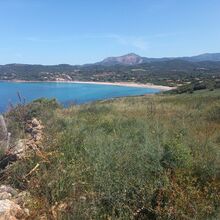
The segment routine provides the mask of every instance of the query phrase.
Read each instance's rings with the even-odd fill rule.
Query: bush
[[[5,116],[6,116],[8,131],[12,134],[11,136],[13,140],[15,140],[19,137],[23,137],[25,132],[25,128],[27,121],[32,119],[33,117],[37,117],[43,120],[47,120],[52,117],[52,115],[55,110],[55,109],[60,108],[60,106],[55,99],[51,99],[41,98],[43,99],[38,99],[28,104],[20,103],[16,106],[12,108],[9,112],[7,112]]]
[[[192,158],[191,151],[189,147],[187,147],[181,143],[178,143],[178,141],[171,141],[171,142],[164,145],[164,152],[161,161],[161,163],[164,168],[175,169],[189,169],[192,164]]]

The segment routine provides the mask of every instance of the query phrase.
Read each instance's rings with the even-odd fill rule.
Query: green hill
[[[58,80],[71,81],[87,81],[122,82],[154,83],[155,84],[173,86],[186,84],[195,80],[220,80],[220,62],[207,61],[199,62],[191,62],[179,59],[172,60],[156,60],[152,62],[142,63],[141,62],[133,65],[124,65],[120,64],[112,65],[103,65],[99,63],[79,66],[65,65],[66,64],[49,66],[43,65],[32,65],[18,64],[0,65],[0,80],[8,80],[45,81],[54,81]]]

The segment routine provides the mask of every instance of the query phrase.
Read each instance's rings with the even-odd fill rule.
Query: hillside
[[[98,63],[97,64],[110,66],[115,65],[121,64],[126,65],[135,65],[140,64],[145,62],[145,59],[138,55],[133,53],[129,53],[131,54],[122,55],[124,56],[114,57],[109,57]]]
[[[158,95],[139,97],[122,98],[108,101],[103,101],[81,106],[73,106],[67,109],[63,109],[56,104],[54,100],[38,100],[26,106],[20,105],[6,115],[9,130],[16,139],[26,136],[25,123],[34,117],[43,122],[43,141],[36,147],[32,149],[33,153],[23,159],[12,164],[1,176],[2,183],[9,184],[21,191],[30,191],[31,198],[24,204],[30,211],[31,219],[36,219],[40,217],[50,219],[111,219],[219,219],[220,153],[220,90],[210,91],[205,90],[193,94],[173,95]]]
[[[149,83],[172,86],[180,85],[192,82],[192,80],[208,80],[212,79],[216,80],[220,80],[220,62],[207,61],[199,62],[191,62],[179,59],[142,63],[142,58],[138,57],[126,60],[129,62],[135,63],[132,65],[123,65],[119,64],[115,65],[109,65],[95,64],[79,66],[73,66],[64,64],[51,66],[37,65],[14,64],[4,65],[0,66],[0,80],[6,80],[47,81],[81,81],[126,82]],[[109,63],[109,60],[105,61]],[[137,62],[140,64],[134,64]]]

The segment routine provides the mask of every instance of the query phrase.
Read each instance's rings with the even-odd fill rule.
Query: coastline
[[[143,83],[125,82],[103,82],[85,81],[64,81],[66,80],[60,81],[36,81],[18,80],[1,80],[1,82],[5,82],[26,83],[62,83],[70,83],[87,84],[105,85],[120,86],[129,87],[144,88],[153,89],[157,89],[161,91],[167,91],[177,88],[175,87],[171,87],[167,86],[157,85],[149,83],[143,84]]]

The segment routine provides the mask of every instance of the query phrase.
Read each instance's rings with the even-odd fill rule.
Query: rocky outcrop
[[[41,121],[36,119],[37,118],[33,118],[30,122],[29,120],[26,127],[26,131],[29,135],[29,138],[26,144],[28,148],[34,149],[39,148],[43,137],[43,128],[44,128]]]
[[[43,136],[43,128],[42,123],[41,121],[36,119],[37,118],[33,118],[33,119],[27,122],[26,127],[27,139],[21,140],[18,141],[15,146],[11,147],[9,150],[9,154],[14,155],[16,155],[18,159],[21,159],[26,156],[28,151],[35,150],[39,148],[40,148],[41,143]]]
[[[27,122],[26,130],[27,134],[27,139],[19,140],[15,145],[11,147],[6,149],[6,153],[0,160],[0,170],[2,170],[15,161],[27,157],[29,152],[36,150],[40,148],[43,135],[43,127],[41,121],[34,118]],[[9,186],[1,185],[0,188],[0,220],[7,220],[26,219],[29,215],[28,209],[25,209],[25,203],[30,197],[28,193],[24,191],[19,193],[17,190]],[[3,125],[2,133],[5,138],[7,132],[7,128],[5,131],[6,126]]]

